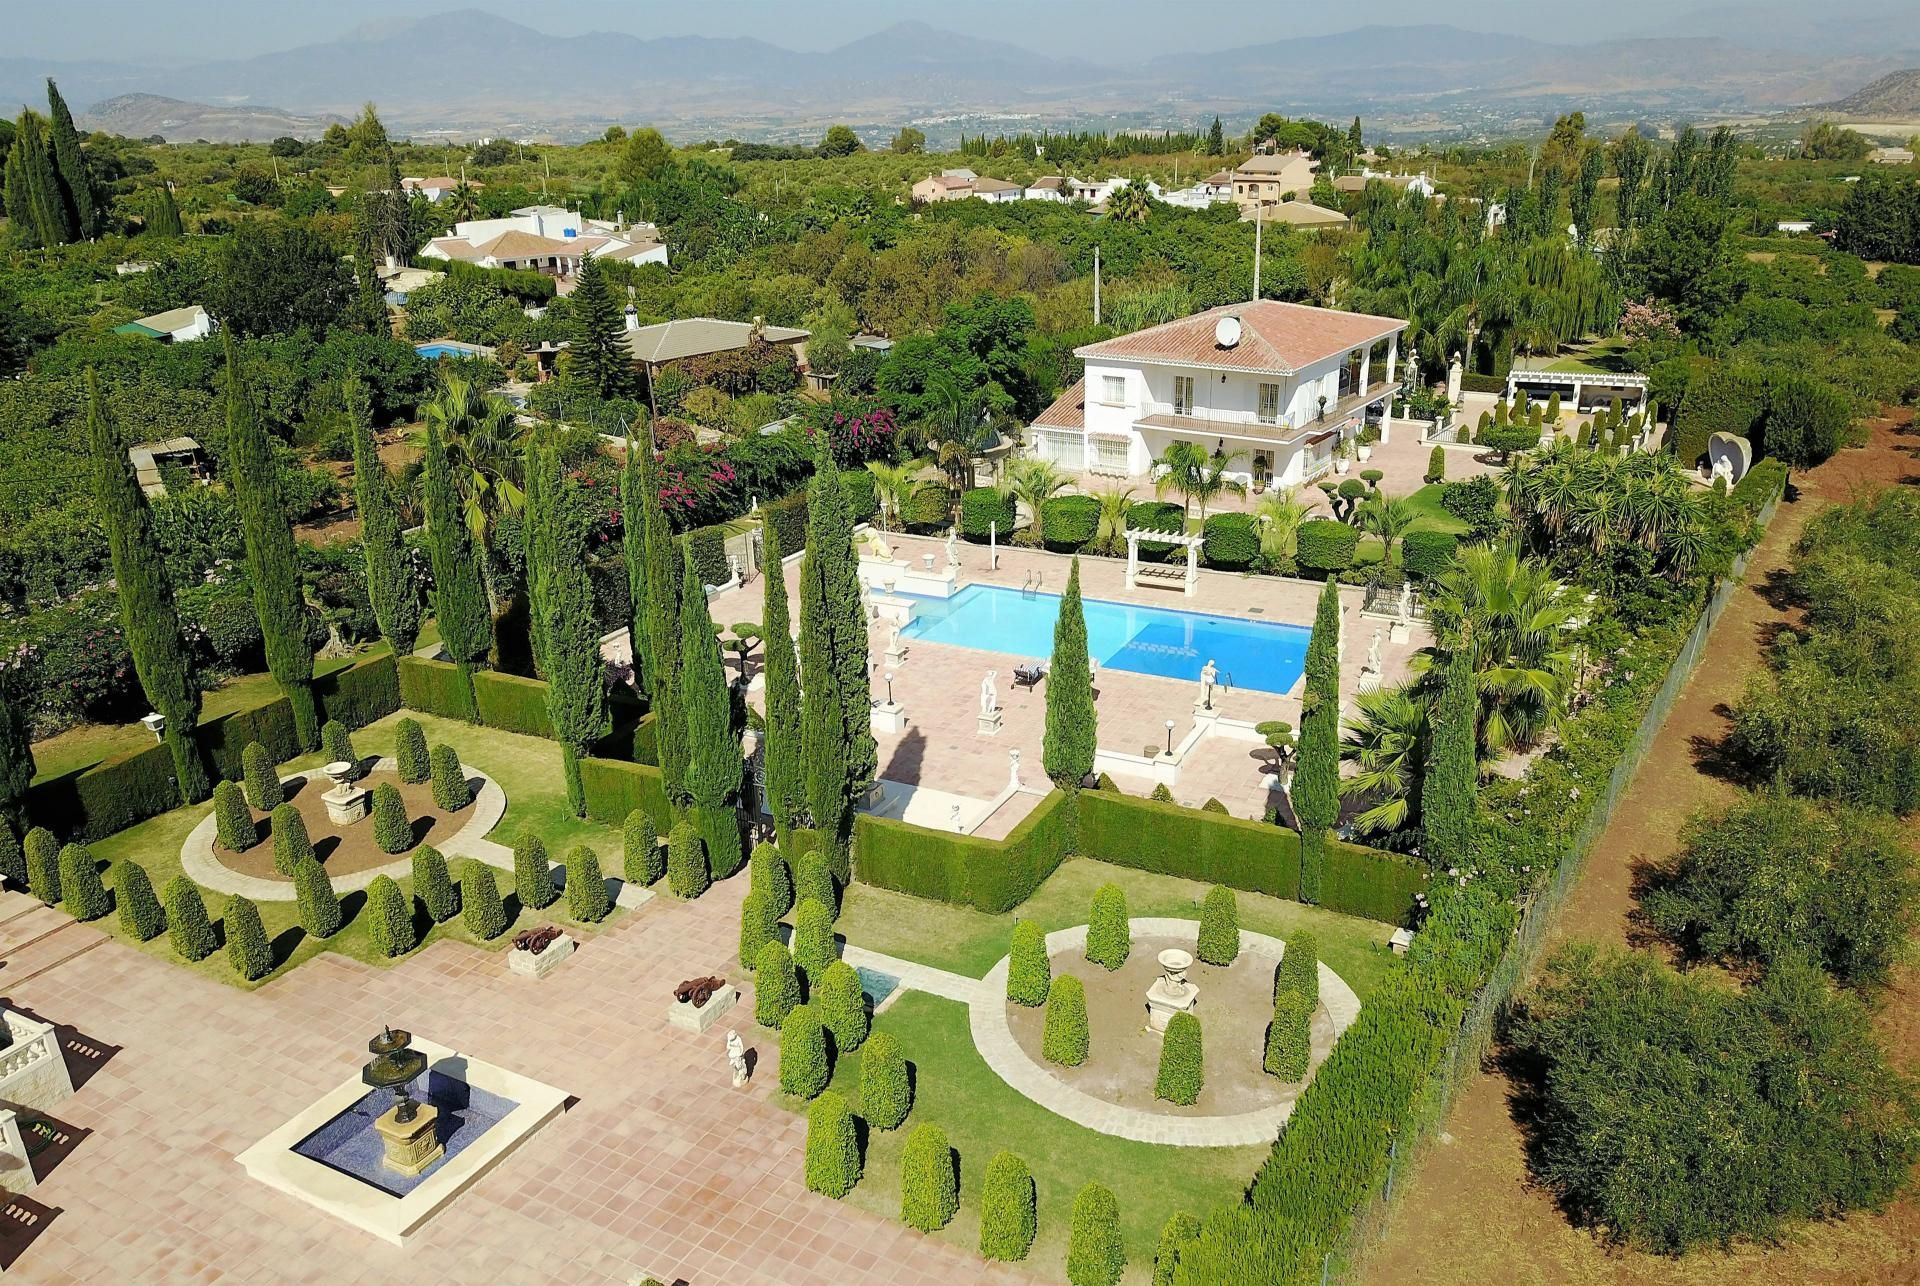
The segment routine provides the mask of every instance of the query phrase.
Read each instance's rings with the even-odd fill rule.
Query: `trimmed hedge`
[[[862,1168],[855,1124],[847,1099],[834,1090],[825,1090],[810,1105],[805,1156],[805,1184],[810,1191],[838,1199],[845,1196],[860,1180]]]
[[[1044,930],[1032,920],[1020,920],[1013,928],[1010,948],[1007,997],[1013,1003],[1028,1007],[1036,1007],[1045,1003],[1051,987],[1050,961],[1045,943]]]
[[[229,851],[237,853],[251,848],[259,842],[258,828],[241,787],[235,782],[222,780],[214,785],[213,800],[217,842]]]
[[[1403,567],[1407,574],[1426,580],[1435,580],[1453,567],[1458,547],[1458,537],[1453,533],[1430,530],[1410,531],[1403,539],[1401,545]]]
[[[547,703],[547,684],[539,680],[497,671],[480,671],[473,675],[475,699],[481,725],[497,729],[552,740],[554,736]]]
[[[962,537],[970,541],[986,543],[992,534],[1000,541],[1010,540],[1016,521],[1016,506],[1011,494],[1003,495],[993,487],[975,487],[962,493],[960,511],[960,528]]]
[[[815,1012],[809,1005],[803,1003],[793,1007],[781,1022],[779,1084],[782,1091],[797,1098],[812,1099],[824,1089],[831,1075],[824,1030]]]
[[[754,848],[749,860],[749,887],[764,897],[774,919],[778,919],[791,910],[795,900],[792,878],[778,847],[774,843],[762,842]]]
[[[458,812],[472,803],[472,793],[457,751],[451,745],[441,744],[433,747],[430,753],[432,792],[436,805],[448,812]]]
[[[780,549],[791,554],[801,550],[805,547],[808,518],[805,487],[801,487],[787,495],[762,506],[760,512],[763,522],[777,530]]]
[[[687,532],[680,540],[691,555],[695,571],[701,586],[725,584],[731,577],[725,546],[727,532],[723,526],[707,526]]]
[[[862,883],[997,914],[1022,904],[1059,865],[1071,826],[1072,803],[1064,793],[1055,791],[1044,800],[1001,842],[937,831],[863,813],[857,817],[853,847],[856,876]]]
[[[86,922],[102,917],[112,909],[112,898],[102,882],[96,859],[84,845],[68,844],[61,851],[59,858],[60,881],[63,909],[76,921]]]
[[[423,904],[430,918],[436,923],[445,923],[460,911],[460,902],[443,855],[431,845],[422,845],[412,854],[411,865],[414,894]]]
[[[329,719],[321,730],[323,757],[328,762],[343,762],[357,765],[359,757],[352,743],[349,731],[343,723],[336,719]]]
[[[805,978],[810,994],[816,990],[828,967],[837,959],[831,912],[812,898],[802,898],[794,914],[794,930],[792,938],[792,952],[795,964]]]
[[[861,1112],[871,1127],[881,1130],[893,1130],[903,1123],[910,1112],[913,1100],[912,1083],[907,1064],[897,1040],[890,1032],[873,1032],[861,1050],[860,1069]]]
[[[1281,989],[1275,997],[1273,1018],[1268,1028],[1263,1065],[1265,1071],[1283,1081],[1298,1082],[1305,1078],[1310,1062],[1310,1028],[1311,1014],[1305,997],[1298,990]]]
[[[464,688],[457,669],[452,663],[420,657],[406,657],[397,662],[398,679],[401,702],[406,708],[464,722],[466,718],[462,705]],[[480,675],[475,673],[474,678],[477,686]]]
[[[1224,886],[1215,885],[1207,894],[1202,905],[1196,954],[1200,960],[1213,965],[1230,965],[1237,957],[1240,947],[1240,933],[1236,899],[1232,890]]]
[[[424,731],[418,721],[408,717],[397,721],[395,754],[396,770],[402,782],[408,784],[420,784],[429,780],[431,773],[430,753]]]
[[[385,957],[392,958],[404,955],[419,944],[414,928],[412,902],[390,876],[380,875],[368,886],[365,913],[369,918],[368,928],[370,940],[375,950]]]
[[[1356,528],[1331,519],[1311,519],[1301,524],[1296,537],[1296,561],[1302,569],[1324,573],[1338,572],[1353,567],[1360,535]]]
[[[1098,964],[1110,971],[1120,968],[1129,956],[1131,944],[1128,908],[1124,891],[1117,884],[1107,883],[1096,890],[1092,899],[1088,929],[1085,941],[1085,957],[1090,962]]]
[[[812,1002],[818,1010],[822,1023],[833,1036],[836,1056],[857,1051],[867,1038],[870,1022],[863,991],[856,968],[843,961],[837,959],[825,969],[812,993]]]
[[[1317,1007],[1319,1000],[1319,982],[1317,940],[1312,933],[1303,931],[1286,941],[1281,963],[1276,969],[1275,984],[1276,998],[1281,992],[1294,991],[1305,999],[1309,1015]]]
[[[798,905],[812,899],[827,909],[830,918],[837,919],[840,904],[838,891],[826,856],[817,849],[801,854],[797,860],[793,896]]]
[[[29,891],[47,906],[53,906],[61,901],[60,876],[60,860],[61,846],[52,833],[42,828],[37,827],[28,832],[24,845]]]
[[[1093,539],[1098,527],[1099,502],[1095,497],[1084,495],[1064,495],[1045,500],[1042,505],[1042,522],[1046,548],[1055,552],[1070,553],[1078,552]]]
[[[791,955],[784,943],[775,940],[768,943],[762,948],[754,969],[756,1021],[766,1027],[779,1028],[800,999],[800,990]]]
[[[947,528],[950,523],[949,496],[944,482],[924,481],[915,486],[901,506],[901,521],[910,530],[932,531]],[[797,548],[804,547],[804,540]],[[782,549],[788,548],[783,542]],[[854,497],[849,496],[850,504]]]
[[[1185,524],[1185,515],[1182,506],[1173,502],[1156,500],[1137,503],[1131,506],[1128,512],[1128,527],[1160,531],[1183,532]],[[1141,540],[1138,547],[1143,561],[1165,561],[1177,548],[1169,542]]]
[[[380,782],[373,788],[372,825],[376,842],[383,852],[395,855],[406,852],[413,846],[412,825],[403,799],[396,786],[389,782]]]
[[[566,893],[569,917],[580,923],[597,923],[610,913],[612,906],[597,853],[589,846],[577,845],[568,851],[566,862]]]
[[[463,866],[460,883],[460,897],[462,921],[468,931],[484,941],[489,941],[503,934],[508,926],[496,876],[491,866],[477,859],[468,859]]]
[[[1088,1022],[1084,984],[1074,975],[1066,975],[1054,981],[1047,1003],[1043,1030],[1042,1053],[1048,1061],[1068,1066],[1078,1066],[1086,1060],[1089,1045]]]
[[[1197,1218],[1185,1212],[1177,1212],[1168,1219],[1161,1232],[1155,1256],[1152,1286],[1174,1286],[1178,1266],[1183,1252],[1198,1236],[1201,1225]]]
[[[552,876],[550,856],[544,842],[538,835],[523,830],[513,844],[513,867],[515,890],[522,909],[543,910],[557,899],[558,893]]]
[[[754,890],[743,899],[741,907],[738,958],[743,969],[752,970],[766,944],[777,940],[778,932],[777,928],[778,918],[774,913],[764,893]]]
[[[272,953],[257,906],[248,898],[236,895],[228,900],[223,915],[226,954],[234,971],[245,980],[254,981],[266,976],[273,968]]]
[[[623,871],[626,881],[640,887],[649,886],[661,877],[665,870],[665,856],[659,845],[657,831],[649,814],[644,809],[635,809],[629,812],[623,825]]]
[[[673,896],[686,900],[697,898],[710,887],[711,877],[707,854],[696,830],[690,822],[683,821],[673,827],[668,841],[667,878]]]
[[[959,1202],[957,1171],[953,1149],[944,1130],[932,1123],[922,1122],[911,1131],[903,1148],[901,1162],[901,1219],[908,1225],[929,1234],[945,1227],[957,1213]]]
[[[607,825],[622,825],[629,814],[636,809],[643,810],[652,820],[657,833],[665,833],[673,825],[673,816],[667,801],[660,770],[657,766],[589,756],[580,761],[581,778],[590,818]]]
[[[1260,555],[1259,527],[1256,518],[1251,514],[1228,512],[1213,515],[1206,519],[1203,528],[1204,541],[1201,552],[1207,566],[1225,570],[1242,571],[1252,567]]]
[[[298,915],[302,927],[309,935],[322,940],[332,937],[342,926],[342,908],[325,868],[314,858],[306,857],[293,871]]]
[[[145,868],[133,860],[123,859],[115,865],[114,896],[122,931],[140,942],[150,941],[165,929],[165,917]]]
[[[316,854],[302,817],[295,805],[284,803],[272,810],[270,818],[274,869],[282,875],[291,877],[303,861],[315,860]]]
[[[1009,1151],[1004,1150],[994,1156],[987,1167],[983,1189],[979,1251],[984,1259],[1009,1262],[1023,1260],[1029,1252],[1037,1231],[1035,1186],[1030,1169],[1022,1159]]]
[[[170,879],[163,892],[166,920],[171,943],[176,953],[189,962],[201,961],[215,949],[217,942],[199,887],[183,874]]]
[[[258,811],[272,812],[285,803],[285,795],[278,776],[277,765],[271,753],[259,742],[251,742],[244,748],[242,756],[245,797],[249,806]]]
[[[1191,1013],[1181,1012],[1172,1015],[1164,1034],[1154,1093],[1155,1097],[1183,1106],[1191,1106],[1196,1103],[1204,1082],[1202,1029],[1199,1019]]]
[[[1073,1204],[1067,1264],[1067,1277],[1072,1286],[1115,1286],[1124,1271],[1126,1261],[1116,1198],[1111,1190],[1096,1182],[1089,1182],[1077,1195]]]

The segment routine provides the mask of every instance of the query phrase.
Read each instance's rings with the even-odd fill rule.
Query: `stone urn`
[[[371,790],[354,784],[356,766],[346,761],[334,761],[323,766],[321,772],[334,784],[331,789],[322,794],[321,798],[332,824],[341,827],[349,826],[367,817],[371,811]]]
[[[1187,973],[1194,963],[1194,956],[1183,948],[1168,948],[1158,953],[1157,960],[1162,972],[1147,989],[1148,1030],[1163,1034],[1174,1013],[1191,1013],[1197,1009],[1199,988],[1187,979]]]

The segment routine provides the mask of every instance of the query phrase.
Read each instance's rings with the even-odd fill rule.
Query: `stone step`
[[[108,941],[108,936],[96,928],[78,923],[62,915],[63,924],[3,954],[4,968],[0,968],[0,980],[9,988],[15,988],[22,982],[61,964]]]
[[[0,908],[0,959],[8,956],[41,938],[73,923],[72,918],[56,907],[49,907],[32,898],[27,898],[25,904],[15,907]]]

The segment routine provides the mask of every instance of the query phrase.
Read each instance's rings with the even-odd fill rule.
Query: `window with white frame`
[[[1262,423],[1272,424],[1278,422],[1280,399],[1280,385],[1272,383],[1261,383],[1258,387],[1258,405],[1257,418]]]
[[[1082,433],[1063,430],[1049,430],[1036,428],[1032,430],[1034,452],[1040,459],[1047,460],[1069,471],[1081,471],[1085,466],[1085,439]]]
[[[1093,471],[1106,474],[1126,474],[1129,470],[1129,439],[1112,436],[1095,436],[1087,439],[1091,457],[1090,466]]]
[[[1126,399],[1126,384],[1125,377],[1120,375],[1104,375],[1102,379],[1102,401],[1108,404],[1117,405],[1124,404]]]
[[[1194,408],[1195,380],[1190,376],[1175,376],[1174,381],[1174,393],[1173,408],[1175,414],[1186,415],[1192,414]]]

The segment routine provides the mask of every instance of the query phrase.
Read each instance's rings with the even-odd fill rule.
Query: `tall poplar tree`
[[[139,485],[125,443],[106,414],[93,370],[87,373],[90,439],[98,515],[108,542],[117,589],[122,626],[143,691],[152,708],[165,718],[163,737],[169,749],[182,802],[191,804],[206,798],[211,788],[194,735],[201,709],[201,694],[181,629],[179,614],[147,500]]]
[[[149,202],[149,211],[145,223],[145,230],[150,234],[163,237],[180,237],[184,232],[182,219],[170,182],[155,191]]]
[[[1291,801],[1301,832],[1301,900],[1317,903],[1324,869],[1326,832],[1339,820],[1339,636],[1341,609],[1338,583],[1329,579],[1321,595],[1305,661],[1305,683],[1302,706],[1299,764],[1292,786]]]
[[[458,716],[473,723],[478,717],[473,687],[473,670],[484,665],[492,642],[492,622],[479,562],[453,481],[450,462],[435,419],[428,416],[423,485],[423,504],[434,582],[432,604],[443,647],[456,668],[459,679],[455,696]]]
[[[642,537],[646,584],[645,612],[649,662],[654,670],[648,687],[654,716],[657,754],[668,799],[677,809],[687,802],[688,733],[680,674],[683,643],[680,618],[682,592],[701,593],[699,585],[684,585],[682,561],[661,502],[650,431],[641,443],[640,482],[642,505]]]
[[[363,383],[356,378],[347,379],[343,393],[353,441],[356,507],[360,519],[369,599],[383,637],[388,641],[396,659],[412,655],[420,628],[420,601],[406,557],[400,522],[386,466],[379,456],[372,429],[368,393]]]
[[[228,463],[245,542],[247,571],[270,672],[290,704],[298,743],[304,751],[319,747],[320,718],[312,686],[314,660],[296,546],[281,500],[275,451],[246,387],[230,333],[225,338],[228,386],[227,445]]]
[[[63,202],[78,238],[90,240],[104,233],[104,212],[83,152],[71,112],[53,80],[49,78],[46,83],[49,108],[49,135],[52,154],[62,193]]]
[[[602,262],[590,256],[583,259],[570,300],[569,316],[573,319],[570,354],[574,377],[604,401],[626,392],[632,384],[633,358],[625,342],[623,314]]]
[[[637,425],[639,432],[629,431],[621,480],[623,543],[623,555],[628,574],[630,594],[629,637],[636,682],[642,694],[651,699],[655,667],[647,611],[649,593],[646,535],[646,496],[653,487],[651,433],[646,425]]]
[[[550,442],[540,442],[528,449],[526,522],[530,606],[537,653],[547,686],[547,707],[556,740],[560,743],[569,800],[577,816],[586,816],[586,798],[580,772],[580,761],[606,729],[606,696],[604,670],[599,649],[600,635],[585,554],[586,537],[576,516],[561,495],[563,472],[558,448]]]
[[[1062,790],[1077,792],[1093,769],[1097,737],[1097,714],[1092,691],[1086,627],[1080,589],[1080,567],[1077,555],[1073,560],[1055,626],[1052,659],[1046,678],[1046,710],[1043,761],[1046,773]]]
[[[1446,662],[1443,688],[1431,712],[1431,742],[1421,796],[1423,838],[1421,854],[1431,865],[1442,868],[1465,863],[1471,859],[1478,777],[1477,741],[1479,704],[1471,643],[1463,637]]]
[[[783,847],[793,828],[805,819],[807,800],[802,741],[802,710],[797,663],[791,631],[789,607],[778,528],[771,522],[764,524],[764,556],[763,663],[765,679],[765,744],[762,752],[765,798]]]
[[[699,584],[690,548],[684,551],[683,584],[681,689],[688,740],[687,786],[695,824],[701,835],[714,879],[727,878],[740,867],[742,856],[739,822],[734,800],[740,785],[742,760],[739,738],[732,725],[732,705],[717,637],[703,593],[693,588]]]
[[[843,881],[850,875],[850,850],[856,799],[877,774],[877,752],[871,729],[868,633],[852,540],[853,520],[842,482],[829,453],[826,433],[815,434],[816,468],[808,489],[808,537],[801,568],[799,653],[802,691],[802,742],[810,812],[833,869]]]

